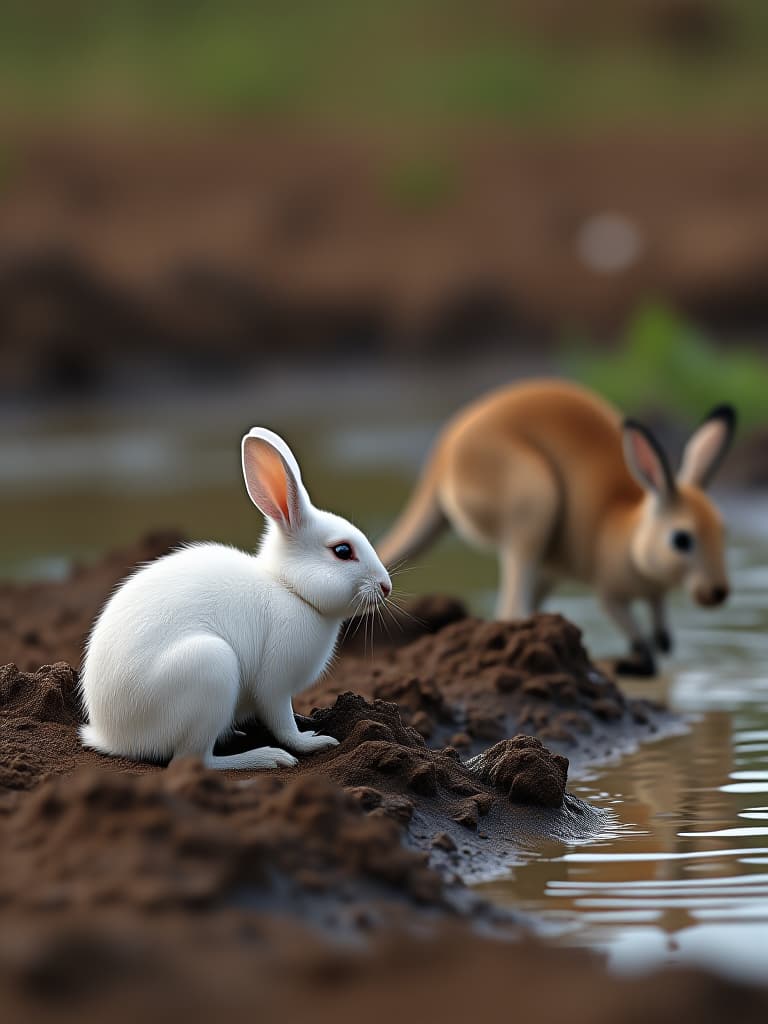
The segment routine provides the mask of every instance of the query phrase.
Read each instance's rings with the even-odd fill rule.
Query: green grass
[[[498,119],[545,125],[639,116],[745,117],[764,111],[768,89],[768,5],[759,0],[729,0],[729,31],[722,47],[693,56],[629,32],[605,36],[595,12],[583,14],[592,31],[579,40],[543,34],[504,11],[504,4],[464,0],[321,0],[238,2],[234,0],[133,0],[73,0],[67,5],[49,0],[5,0],[0,37],[0,108],[23,112],[94,111],[127,108],[146,114],[166,111],[238,115],[256,112],[365,118]]]
[[[752,351],[727,344],[715,345],[707,336],[665,307],[653,304],[640,311],[629,327],[622,345],[613,353],[596,354],[594,350],[577,352],[568,359],[568,369],[573,377],[613,401],[625,412],[641,414],[645,411],[676,410],[692,425],[701,420],[711,408],[723,402],[730,402],[737,408],[740,425],[747,430],[765,422],[768,390],[768,364],[764,357]]]
[[[393,166],[383,177],[383,190],[393,205],[411,213],[428,213],[441,208],[455,197],[460,184],[458,171],[454,164],[436,156],[423,156],[402,161]]]

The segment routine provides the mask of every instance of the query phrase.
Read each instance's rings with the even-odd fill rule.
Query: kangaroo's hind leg
[[[496,614],[499,619],[526,617],[534,610],[540,568],[551,542],[560,504],[560,494],[555,474],[543,455],[523,441],[506,437],[490,437],[483,435],[460,438],[452,450],[441,495],[444,510],[457,532],[471,543],[497,549],[500,565],[500,586]]]
[[[214,635],[203,634],[184,638],[165,653],[156,667],[155,687],[164,709],[162,727],[169,739],[174,759],[192,756],[201,757],[207,767],[218,769],[245,769],[291,767],[298,763],[291,754],[278,748],[264,747],[228,756],[213,756],[213,749],[217,739],[231,731],[240,687],[240,670],[237,656],[227,642]]]
[[[542,565],[552,541],[559,503],[557,483],[549,466],[541,455],[531,449],[517,454],[514,462],[505,475],[501,492],[499,552],[500,572],[500,584],[496,613],[498,619],[512,619],[530,616],[536,611],[555,582],[551,575],[546,574]]]

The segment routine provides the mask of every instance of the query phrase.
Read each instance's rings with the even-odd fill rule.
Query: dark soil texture
[[[297,1019],[390,1021],[394,1014],[464,1022],[471,1014],[506,1021],[511,1006],[540,1020],[621,1024],[646,1017],[661,1021],[764,1020],[768,995],[695,972],[669,971],[649,982],[610,977],[596,956],[550,948],[529,938],[525,920],[482,903],[457,877],[486,878],[532,838],[589,838],[606,825],[602,815],[566,792],[569,752],[599,756],[616,735],[642,739],[666,723],[663,712],[625,699],[614,682],[591,664],[575,627],[555,615],[507,625],[473,620],[449,599],[431,599],[420,606],[425,633],[366,659],[352,648],[342,653],[334,674],[306,696],[304,711],[315,710],[299,723],[339,738],[339,747],[301,760],[298,770],[211,773],[192,761],[163,766],[103,757],[80,746],[76,662],[91,619],[115,583],[137,561],[160,553],[178,539],[165,534],[109,556],[62,583],[2,587],[3,642],[24,664],[0,668],[0,998],[4,1021],[136,1019],[137,1014],[173,1019]],[[269,741],[256,722],[230,748]]]
[[[417,600],[411,610],[422,624],[426,634],[413,640],[413,621],[407,619],[411,642],[394,649],[378,648],[382,653],[373,657],[351,652],[343,655],[330,675],[300,697],[296,704],[301,710],[327,701],[346,688],[373,698],[397,703],[405,720],[435,746],[450,744],[465,754],[477,754],[491,743],[519,733],[534,734],[553,750],[567,755],[576,768],[608,758],[680,725],[679,719],[651,701],[628,698],[607,671],[593,664],[583,646],[579,629],[560,615],[541,614],[516,623],[487,622],[467,616],[458,603],[435,597]]]

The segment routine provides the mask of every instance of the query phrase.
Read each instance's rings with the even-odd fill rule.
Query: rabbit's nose
[[[387,598],[390,594],[392,590],[392,586],[390,582],[386,581],[386,582],[382,581],[380,584],[380,588],[384,597]]]

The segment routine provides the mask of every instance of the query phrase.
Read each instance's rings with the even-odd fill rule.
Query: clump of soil
[[[371,698],[397,702],[405,719],[434,747],[449,743],[462,751],[475,752],[518,733],[533,734],[578,764],[601,759],[673,725],[675,718],[647,700],[628,699],[610,676],[596,667],[589,659],[578,628],[559,615],[542,614],[516,623],[487,622],[466,616],[399,649],[371,658],[343,656],[331,675],[303,694],[297,703],[303,708],[328,701],[337,693],[350,688]]]
[[[560,807],[563,801],[568,770],[568,761],[565,757],[548,751],[539,740],[532,736],[517,736],[508,740],[504,740],[467,762],[468,766],[487,784],[506,793],[510,801],[517,803],[529,803],[542,806]]]

